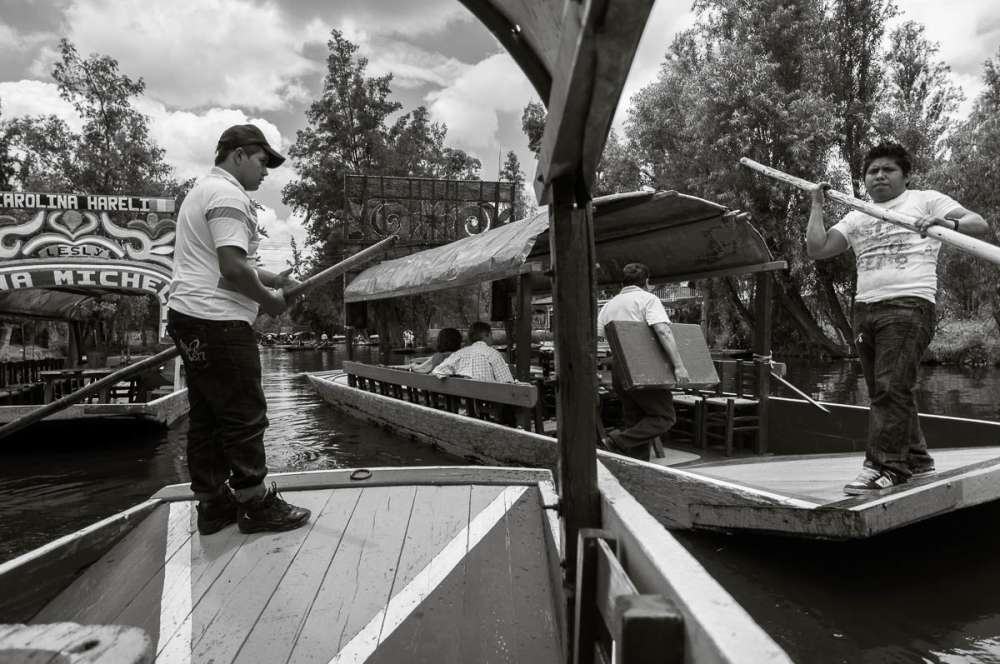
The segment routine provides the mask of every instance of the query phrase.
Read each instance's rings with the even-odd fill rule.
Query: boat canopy
[[[86,301],[94,299],[95,295],[92,291],[86,294],[39,288],[0,291],[0,315],[20,316],[54,320],[83,320],[87,317],[81,307]]]
[[[640,261],[650,267],[652,282],[666,283],[787,268],[784,261],[774,261],[762,237],[750,223],[749,216],[703,199],[670,191],[627,193],[594,199],[596,253],[598,258],[597,278],[600,284],[619,284],[625,264]],[[542,208],[532,217],[445,245],[375,265],[360,273],[345,289],[345,302],[357,302],[398,297],[498,280],[528,272],[535,274],[533,292],[550,291],[550,283],[545,274],[549,268],[548,211]]]

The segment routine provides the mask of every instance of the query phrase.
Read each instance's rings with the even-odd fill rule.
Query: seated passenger
[[[462,340],[462,335],[456,328],[442,328],[437,335],[436,346],[436,351],[432,356],[417,364],[410,365],[408,369],[414,372],[427,374],[440,364],[454,352],[461,348]]]
[[[481,381],[508,383],[515,382],[504,357],[492,347],[492,331],[488,323],[479,321],[472,324],[468,331],[469,345],[453,353],[433,370],[432,374],[442,379],[448,376],[458,376]]]

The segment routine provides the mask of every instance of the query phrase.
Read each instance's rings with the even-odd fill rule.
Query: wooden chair
[[[725,363],[716,360],[717,370],[720,376],[720,383],[715,395],[705,397],[703,401],[702,424],[703,438],[702,445],[705,450],[714,443],[721,444],[726,456],[733,455],[736,442],[750,440],[752,449],[756,451],[759,445],[758,435],[760,426],[759,407],[759,400],[756,395],[754,368],[755,363],[736,360],[732,367],[732,380],[728,380],[728,372],[724,373]],[[723,391],[724,387],[732,387],[733,392]]]
[[[693,390],[689,391],[674,391],[672,395],[676,419],[674,426],[669,431],[669,439],[671,443],[685,443],[695,447],[703,447],[704,437],[704,403],[705,395]]]

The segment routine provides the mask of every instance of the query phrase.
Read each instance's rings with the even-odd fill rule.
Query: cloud
[[[520,112],[529,101],[536,98],[533,88],[523,73],[507,53],[500,53],[491,56],[474,65],[466,67],[448,86],[427,95],[431,113],[435,120],[444,122],[448,128],[448,144],[480,154],[492,149],[497,143],[497,136],[500,124],[498,113]]]
[[[95,52],[109,55],[121,62],[124,73],[145,79],[150,94],[169,106],[181,108],[194,108],[212,105],[278,110],[290,101],[300,101],[303,90],[300,80],[321,70],[322,65],[303,56],[302,51],[307,44],[325,41],[327,33],[321,22],[313,21],[304,26],[291,23],[276,2],[257,3],[246,0],[175,0],[171,2],[137,3],[131,0],[76,0],[66,10],[67,35],[83,56]],[[40,55],[37,69],[50,59],[52,53]]]
[[[300,249],[304,248],[306,231],[302,224],[302,219],[294,215],[286,217],[279,217],[275,209],[265,206],[264,210],[258,212],[258,221],[268,234],[268,237],[262,238],[258,253],[265,269],[275,272],[279,272],[288,268],[288,263],[292,258],[290,243],[293,237]]]
[[[392,88],[410,89],[429,84],[442,87],[449,85],[470,66],[444,54],[432,52],[405,42],[382,39],[378,39],[362,46],[362,54],[369,58],[369,75],[379,76],[389,73],[393,75]]]
[[[1000,41],[1000,3],[977,0],[952,0],[946,4],[936,0],[904,0],[901,4],[902,15],[895,21],[894,25],[906,20],[914,20],[925,25],[927,38],[940,44],[939,58],[946,62],[958,75],[981,77],[983,61],[996,54],[996,48]]]
[[[0,21],[0,54],[4,57],[10,57],[35,48],[44,42],[50,40],[54,37],[48,33],[19,31],[8,25]]]
[[[287,143],[276,125],[266,119],[250,116],[240,109],[213,108],[199,112],[183,111],[171,111],[161,103],[145,98],[137,102],[137,108],[149,117],[151,138],[165,151],[165,159],[175,168],[177,177],[184,179],[204,174],[212,165],[214,158],[214,149],[221,133],[231,125],[253,123],[260,128],[272,147],[283,153],[287,150]],[[281,173],[291,169],[281,168],[270,173],[263,186],[269,189],[274,189],[273,181],[282,179]],[[277,187],[284,186],[282,181]]]
[[[668,48],[677,33],[693,25],[696,17],[687,4],[684,11],[680,10],[676,2],[659,2],[654,5],[641,39],[629,74],[626,80],[616,112],[613,124],[620,132],[627,117],[627,111],[635,94],[655,80]]]
[[[287,11],[299,16],[324,16],[335,17],[339,28],[353,41],[362,31],[366,34],[400,34],[409,35],[438,32],[455,21],[472,20],[472,15],[454,0],[373,0],[358,1],[354,0],[298,0],[293,3],[287,3]]]
[[[55,84],[34,80],[22,80],[14,82],[0,82],[0,100],[3,118],[7,119],[24,116],[54,115],[65,121],[73,131],[81,131],[83,123],[76,111],[70,103],[62,99]]]

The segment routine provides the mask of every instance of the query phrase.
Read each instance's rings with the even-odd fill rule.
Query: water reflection
[[[1000,421],[1000,369],[989,367],[971,367],[922,365],[919,372],[916,393],[919,411],[925,413],[996,421]],[[789,360],[786,378],[814,399],[844,404],[869,405],[868,394],[859,362],[852,360],[817,363],[804,360]],[[794,393],[775,381],[771,385],[779,396],[795,397]]]
[[[188,481],[185,457],[187,421],[169,430],[127,422],[76,422],[41,423],[3,441],[0,462],[0,562],[145,500],[164,485]],[[425,446],[418,446],[346,416],[325,405],[314,392],[302,372],[338,368],[343,360],[342,349],[288,353],[279,349],[263,349],[261,356],[271,425],[264,439],[271,471],[293,471],[368,466],[413,465],[450,465],[462,462]]]

